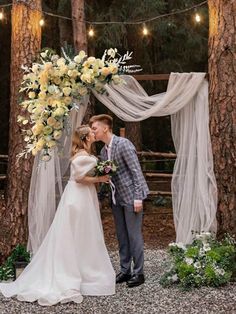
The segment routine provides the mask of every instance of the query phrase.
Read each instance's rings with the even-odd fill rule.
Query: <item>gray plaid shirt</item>
[[[118,170],[116,174],[112,177],[112,181],[116,188],[116,198],[117,198],[126,204],[133,204],[135,200],[142,200],[146,198],[149,191],[147,184],[143,175],[137,155],[136,150],[134,146],[128,139],[120,137],[114,135],[111,148],[111,160],[116,162],[118,166]],[[107,153],[105,147],[102,148],[100,156],[102,160],[108,160]]]

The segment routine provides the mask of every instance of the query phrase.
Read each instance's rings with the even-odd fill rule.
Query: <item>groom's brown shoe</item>
[[[145,281],[144,275],[142,274],[134,274],[131,279],[127,281],[127,286],[131,288],[131,287],[135,287],[140,285],[144,283]]]
[[[117,274],[116,277],[116,283],[119,283],[126,282],[131,279],[132,276],[129,274],[125,274],[121,272]]]

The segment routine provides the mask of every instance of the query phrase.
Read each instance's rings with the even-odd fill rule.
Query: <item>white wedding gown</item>
[[[18,300],[32,302],[37,300],[39,304],[47,306],[55,304],[59,302],[65,303],[71,301],[78,303],[82,302],[82,295],[89,295],[93,296],[106,295],[111,295],[115,293],[115,273],[113,268],[105,245],[96,189],[94,184],[79,184],[75,182],[75,178],[82,177],[95,167],[97,161],[96,157],[92,156],[80,156],[75,157],[71,164],[71,175],[58,206],[56,214],[52,224],[42,244],[30,263],[14,283],[0,283],[0,290],[5,297],[11,297],[16,296]]]

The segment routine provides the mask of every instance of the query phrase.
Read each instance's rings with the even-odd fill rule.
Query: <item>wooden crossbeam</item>
[[[157,157],[170,158],[175,158],[178,156],[174,153],[166,153],[154,152],[150,152],[140,151],[142,152],[137,152],[138,156],[141,157],[155,157],[153,156]]]
[[[172,178],[172,174],[164,173],[145,173],[145,175],[147,179],[150,178]]]
[[[170,74],[134,74],[133,77],[138,81],[168,81],[170,76]],[[208,81],[209,77],[209,75],[210,74],[206,73],[205,77]]]

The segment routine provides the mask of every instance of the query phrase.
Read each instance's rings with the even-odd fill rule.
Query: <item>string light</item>
[[[147,36],[148,34],[149,33],[147,28],[145,24],[143,24],[143,30],[142,31],[144,36]]]
[[[43,18],[41,18],[39,22],[39,24],[42,28],[44,26],[45,22]]]
[[[90,28],[88,32],[89,37],[93,37],[94,35],[94,31],[93,27],[90,26]]]
[[[195,15],[195,21],[198,23],[202,22],[201,21],[201,17],[197,12]]]
[[[78,21],[78,23],[84,23],[96,25],[116,24],[129,25],[136,25],[154,21],[162,18],[184,13],[202,6],[208,3],[206,2],[208,1],[204,1],[200,3],[188,8],[174,11],[173,12],[155,16],[154,17],[143,20],[135,21],[103,21],[101,22],[83,20],[85,21]],[[55,17],[62,18],[60,19],[72,20],[72,18],[43,11],[39,11],[47,15]],[[12,3],[11,3],[4,5],[0,5],[0,8],[12,6]],[[198,23],[200,22],[201,18],[200,16],[197,19],[200,20],[198,22],[196,19],[196,15],[195,14],[195,19]],[[29,6],[25,1],[23,5]]]
[[[0,20],[3,20],[4,16],[3,12],[0,12]]]

